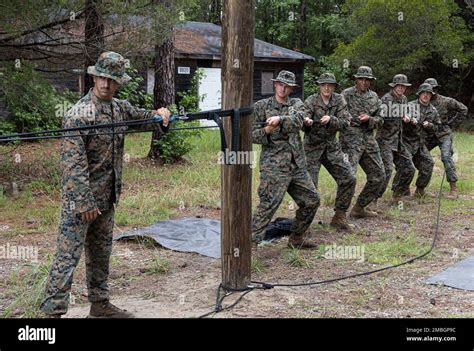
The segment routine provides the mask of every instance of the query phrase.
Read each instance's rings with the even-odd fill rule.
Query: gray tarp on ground
[[[474,256],[470,256],[451,267],[442,272],[437,274],[426,281],[429,284],[443,284],[443,285],[461,289],[474,291]]]
[[[176,220],[159,221],[148,227],[129,231],[120,234],[113,239],[116,240],[136,236],[144,236],[152,238],[164,247],[172,250],[188,252],[194,252],[214,258],[220,258],[221,254],[220,231],[220,221],[211,219],[189,217]]]

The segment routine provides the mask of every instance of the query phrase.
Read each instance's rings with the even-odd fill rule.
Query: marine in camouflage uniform
[[[337,183],[337,191],[335,205],[335,214],[331,222],[333,227],[351,232],[353,228],[347,221],[346,212],[350,206],[355,191],[356,179],[350,163],[344,157],[339,143],[336,137],[337,132],[348,128],[351,118],[347,108],[347,104],[343,96],[333,92],[337,83],[335,76],[331,73],[322,73],[317,82],[320,86],[320,93],[309,96],[304,103],[304,119],[305,128],[304,147],[309,171],[316,188],[318,187],[319,170],[322,164]]]
[[[403,133],[403,141],[407,149],[410,153],[414,164],[418,172],[416,183],[415,197],[420,197],[426,194],[424,190],[429,183],[431,178],[434,165],[434,161],[425,144],[427,134],[434,132],[440,127],[440,120],[439,115],[435,107],[429,102],[434,93],[430,84],[424,83],[419,88],[417,93],[418,99],[409,103],[409,114],[412,121],[404,126]],[[400,179],[397,173],[394,179],[394,187],[400,187]],[[409,188],[401,188],[402,193],[409,193]]]
[[[287,191],[299,207],[291,229],[288,245],[301,248],[311,248],[316,246],[306,235],[307,230],[312,222],[320,203],[320,197],[308,173],[303,147],[299,133],[303,125],[303,103],[300,99],[288,97],[294,86],[296,86],[294,73],[282,70],[274,81],[276,95],[259,101],[254,104],[254,122],[268,122],[266,126],[255,123],[253,127],[252,136],[253,143],[263,145],[260,157],[260,182],[258,193],[260,201],[253,219],[252,232],[253,241],[260,242],[264,237],[265,230],[281,203]]]
[[[122,164],[124,145],[124,134],[93,135],[100,133],[122,132],[128,127],[110,127],[112,128],[81,130],[67,133],[68,137],[62,138],[60,161],[62,171],[61,192],[61,211],[57,251],[52,264],[46,289],[46,296],[40,308],[51,317],[58,317],[67,312],[73,275],[82,253],[85,248],[86,272],[89,301],[92,303],[90,317],[131,317],[131,314],[112,305],[109,301],[109,289],[107,283],[109,271],[109,261],[112,249],[112,239],[114,223],[114,206],[118,203],[121,191]],[[113,52],[104,52],[100,56],[95,66],[90,66],[88,73],[94,75],[95,86],[64,116],[63,128],[71,128],[148,118],[152,118],[158,113],[169,114],[168,110],[151,111],[135,108],[127,101],[112,98],[114,92],[104,91],[105,87],[100,82],[118,87],[129,79],[125,72],[125,61],[121,55]],[[167,129],[155,122],[154,128]],[[111,96],[109,100],[100,99],[107,94]]]
[[[460,102],[452,98],[441,95],[438,92],[431,100],[431,104],[436,108],[440,116],[442,126],[434,133],[428,133],[426,141],[427,146],[430,151],[435,147],[439,147],[441,152],[441,159],[443,163],[448,181],[450,184],[451,189],[448,197],[453,198],[457,198],[457,188],[456,184],[458,179],[455,164],[453,158],[454,150],[453,152],[454,134],[451,130],[460,125],[467,115],[468,111],[467,107]],[[435,92],[439,86],[435,78],[429,78],[424,82],[431,84]]]
[[[340,139],[342,150],[347,155],[355,175],[357,171],[357,165],[360,164],[367,177],[367,181],[357,200],[351,212],[351,216],[358,218],[367,217],[374,217],[379,214],[366,208],[373,200],[377,199],[378,192],[385,180],[385,173],[382,159],[380,154],[380,150],[374,135],[374,130],[381,127],[383,124],[381,102],[376,93],[370,90],[370,82],[376,78],[373,76],[371,67],[361,66],[354,76],[356,79],[356,86],[344,90],[342,94],[348,105],[349,112],[352,118],[349,128],[340,132]]]
[[[407,76],[402,74],[396,74],[389,85],[393,88],[381,98],[383,109],[384,124],[377,132],[376,139],[379,145],[385,171],[385,180],[380,189],[378,194],[378,198],[382,197],[389,183],[395,165],[399,181],[396,187],[392,187],[394,200],[399,200],[402,194],[401,190],[408,188],[415,174],[415,168],[410,154],[403,143],[402,131],[403,127],[403,121],[408,122],[411,120],[405,114],[407,109],[408,101],[404,93],[407,87],[412,86],[408,81]]]

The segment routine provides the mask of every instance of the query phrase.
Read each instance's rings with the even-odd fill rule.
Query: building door
[[[221,109],[221,68],[200,68],[203,72],[203,76],[200,81],[199,85],[198,92],[200,99],[199,103],[199,107],[201,111],[217,109]],[[202,120],[200,125],[215,125],[214,122]]]

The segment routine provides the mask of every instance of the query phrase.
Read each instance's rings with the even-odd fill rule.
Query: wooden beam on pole
[[[222,283],[225,288],[232,289],[244,289],[249,285],[251,277],[251,225],[252,221],[251,206],[251,189],[252,169],[250,164],[221,165],[222,209],[221,213],[222,253]],[[224,9],[222,31],[222,109],[232,109],[251,106],[253,93],[253,68],[255,4],[254,0],[224,0]],[[251,139],[252,117],[248,115],[241,118],[240,123],[239,152],[246,152],[247,160],[251,160],[252,144]],[[232,145],[231,136],[231,123],[230,118],[224,118],[224,124],[228,145]]]

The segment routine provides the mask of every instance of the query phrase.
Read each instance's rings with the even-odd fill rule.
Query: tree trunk
[[[221,17],[222,7],[222,0],[211,0],[210,18],[210,22],[220,26],[222,25]]]
[[[327,28],[322,28],[321,51],[322,55],[326,56],[330,54],[331,53],[330,42],[330,36],[327,30]],[[331,9],[330,5],[331,5],[329,1],[326,1],[322,4],[321,15],[326,15],[330,13],[331,13]],[[322,23],[321,26],[323,26]]]
[[[306,36],[306,11],[305,2],[304,0],[300,0],[300,50],[303,51],[306,47],[306,41],[307,43]]]
[[[155,71],[154,92],[154,103],[155,109],[163,107],[167,107],[175,102],[175,70],[174,57],[175,59],[174,50],[174,38],[172,37],[163,43],[163,44],[155,46],[155,58],[154,67]],[[153,142],[162,138],[158,130],[153,133],[148,157],[151,159],[157,159],[160,154],[160,147]]]
[[[221,209],[221,229],[222,283],[225,288],[234,289],[242,289],[248,286],[251,276],[251,224],[252,220],[251,209],[251,189],[252,170],[249,164],[221,165]],[[222,109],[231,109],[250,106],[252,102],[253,84],[253,66],[255,11],[255,2],[251,0],[225,0],[222,33]],[[249,155],[252,149],[251,136],[252,116],[243,116],[240,122],[239,135],[240,152],[244,152]],[[228,145],[232,145],[231,136],[231,123],[230,118],[224,118],[224,123]]]
[[[85,44],[86,54],[84,76],[83,94],[86,94],[94,85],[92,76],[87,73],[87,67],[95,65],[95,64],[100,54],[104,49],[104,27],[103,18],[101,13],[102,5],[102,0],[86,0],[85,23]]]

